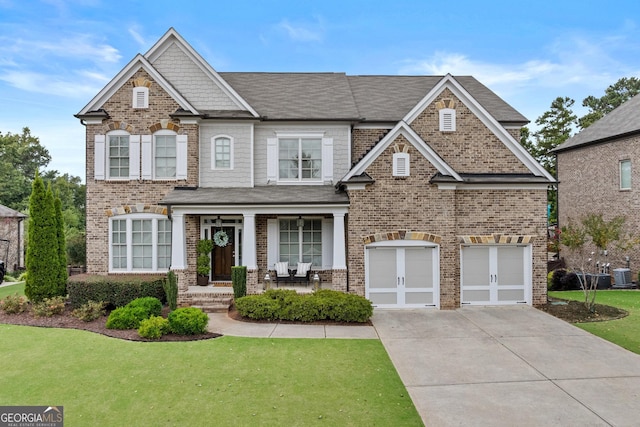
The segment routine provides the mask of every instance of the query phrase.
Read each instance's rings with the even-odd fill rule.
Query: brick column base
[[[259,272],[256,268],[252,270],[247,270],[247,276],[246,280],[247,294],[256,294],[261,292],[263,288],[263,284],[259,282],[258,277]]]
[[[341,291],[346,293],[347,289],[347,269],[333,269],[332,272],[332,289]]]

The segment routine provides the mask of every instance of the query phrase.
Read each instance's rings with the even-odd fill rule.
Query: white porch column
[[[249,271],[257,269],[257,255],[256,236],[255,217],[255,213],[243,213],[243,262]]]
[[[172,215],[172,224],[171,269],[174,270],[183,270],[187,268],[186,257],[186,252],[185,219],[183,213],[174,213]]]
[[[345,242],[345,213],[334,213],[333,232],[333,269],[346,269]]]

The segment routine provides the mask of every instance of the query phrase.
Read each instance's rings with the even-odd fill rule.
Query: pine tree
[[[64,225],[64,221],[62,213],[62,203],[58,194],[56,194],[54,201],[56,225],[58,264],[58,276],[56,285],[56,295],[62,296],[66,295],[66,287],[68,276],[67,267],[66,244]]]
[[[58,251],[56,235],[56,226],[55,211],[52,194],[49,198],[42,179],[37,173],[32,186],[32,191],[29,201],[29,213],[28,244],[26,258],[27,277],[25,287],[25,295],[33,302],[39,302],[46,298],[56,296],[55,290],[58,273]]]

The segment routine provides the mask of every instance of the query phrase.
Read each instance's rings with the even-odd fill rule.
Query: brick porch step
[[[232,304],[233,300],[233,297],[225,296],[221,296],[219,297],[203,299],[205,298],[197,298],[192,301],[191,305],[192,307],[199,308],[208,313],[221,312],[227,312]]]

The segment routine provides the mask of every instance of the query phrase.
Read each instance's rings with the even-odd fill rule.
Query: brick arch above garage
[[[363,243],[366,245],[378,242],[387,241],[422,241],[440,244],[442,240],[442,237],[438,235],[426,232],[406,230],[396,230],[394,231],[384,232],[368,235],[363,237]]]

